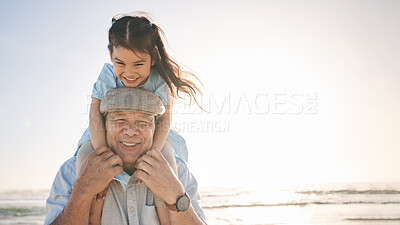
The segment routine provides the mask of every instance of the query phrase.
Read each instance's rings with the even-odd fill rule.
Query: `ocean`
[[[369,225],[400,224],[400,183],[382,184],[365,184],[335,184],[313,185],[274,189],[258,188],[201,187],[202,200],[201,204],[207,218],[208,224],[213,225],[270,225],[274,224],[295,225],[311,225],[315,224],[324,225]],[[14,225],[43,224],[45,209],[45,201],[48,195],[48,190],[34,191],[6,191],[0,192],[0,225]]]

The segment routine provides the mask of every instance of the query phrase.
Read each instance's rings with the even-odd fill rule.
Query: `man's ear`
[[[102,116],[104,123],[104,129],[106,130],[107,123],[105,122],[107,122],[108,112],[106,115],[102,115]]]
[[[153,123],[153,129],[155,132],[155,129],[159,121],[158,120],[157,116],[152,117],[154,118]]]

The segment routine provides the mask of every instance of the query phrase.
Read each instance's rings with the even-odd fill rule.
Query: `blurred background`
[[[109,27],[113,16],[121,12],[144,11],[154,16],[156,24],[164,30],[170,55],[197,75],[204,85],[204,95],[198,97],[204,110],[181,99],[174,105],[173,126],[186,140],[189,150],[189,167],[197,179],[203,192],[203,207],[210,224],[363,224],[367,221],[372,224],[400,224],[400,165],[398,161],[400,155],[400,2],[395,0],[305,1],[168,1],[45,1],[0,0],[0,64],[1,68],[0,97],[1,138],[0,177],[0,224],[39,224],[43,222],[44,203],[55,175],[61,164],[75,153],[78,140],[87,126],[91,91],[104,63],[110,62],[107,48]]]

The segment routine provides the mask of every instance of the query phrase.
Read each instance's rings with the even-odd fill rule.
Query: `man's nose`
[[[130,122],[132,123],[128,123],[124,126],[123,133],[130,136],[137,135],[139,133],[139,129],[138,125],[134,122]]]

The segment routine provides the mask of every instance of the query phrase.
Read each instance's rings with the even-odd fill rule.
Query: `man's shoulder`
[[[178,171],[179,173],[179,168],[181,168],[183,170],[188,170],[188,168],[186,162],[178,156],[175,156],[176,164],[177,162]]]
[[[76,166],[76,156],[74,156],[70,158],[63,163],[60,167],[60,171],[61,169],[61,168],[71,170],[71,169],[75,170]]]
[[[74,156],[64,162],[60,167],[56,178],[59,177],[57,178],[65,180],[69,183],[74,183],[76,175],[76,156]]]
[[[44,224],[46,225],[51,223],[61,212],[66,205],[69,199],[75,180],[76,161],[76,157],[74,156],[64,162],[60,167],[58,173],[54,179],[53,184],[48,197],[46,201],[46,214]]]
[[[190,172],[188,167],[186,163],[181,159],[178,157],[176,157],[177,169],[179,181],[180,180],[184,186],[196,186],[198,185],[196,180],[192,173]]]
[[[198,191],[198,182],[189,170],[185,161],[178,157],[176,157],[177,168],[178,172],[178,177],[185,189],[189,196],[190,196],[192,205],[196,213],[205,224],[207,224],[206,221],[204,213],[201,208],[199,204],[201,197]]]

